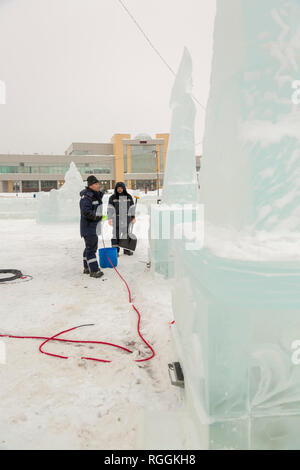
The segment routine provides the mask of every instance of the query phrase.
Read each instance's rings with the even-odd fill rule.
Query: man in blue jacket
[[[81,237],[83,237],[85,242],[85,248],[83,255],[84,274],[90,274],[91,277],[98,278],[103,277],[103,272],[100,270],[97,259],[98,239],[98,233],[101,233],[101,225],[99,223],[102,219],[102,202],[103,194],[100,190],[100,183],[95,176],[92,175],[87,178],[87,187],[80,192],[81,199],[80,200],[80,208],[81,214],[80,229]],[[100,225],[97,230],[98,223]]]

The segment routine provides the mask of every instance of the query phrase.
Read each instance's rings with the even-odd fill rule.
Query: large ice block
[[[199,433],[199,447],[210,448],[263,449],[300,448],[299,430],[300,426],[300,366],[293,362],[293,343],[300,340],[300,297],[299,293],[300,271],[299,262],[264,262],[237,260],[217,256],[207,249],[200,251],[187,251],[182,241],[178,241],[175,253],[175,270],[176,276],[172,297],[174,316],[176,323],[173,330],[176,347],[185,374],[185,396],[187,407]],[[268,428],[268,432],[263,438],[257,426]],[[297,424],[289,428],[290,419]]]
[[[211,88],[207,112],[201,179],[201,199],[205,204],[207,220],[216,225],[230,225],[238,229],[249,227],[261,230],[287,230],[300,231],[300,106],[293,103],[294,84],[300,77],[300,2],[293,0],[218,0],[217,6]]]
[[[9,196],[0,197],[0,219],[35,219],[37,210],[37,199],[32,196],[30,197],[18,197],[14,194]]]
[[[184,241],[176,241],[175,260],[175,284],[173,290],[173,308],[175,317],[174,338],[184,373],[186,406],[197,430],[199,448],[222,449],[300,449],[300,314],[300,126],[300,109],[292,102],[293,82],[300,79],[300,2],[292,0],[217,0],[211,91],[207,112],[200,197],[205,206],[205,245],[202,250],[186,251]]]
[[[161,274],[166,278],[172,278],[174,274],[173,248],[174,230],[175,225],[180,221],[194,218],[197,210],[198,186],[196,171],[195,156],[194,128],[196,111],[192,96],[192,59],[187,49],[185,48],[172,91],[170,103],[172,111],[172,119],[170,137],[166,162],[163,190],[163,204],[151,207],[149,236],[150,242],[150,258],[153,271]],[[195,204],[192,208],[184,209],[185,204]]]

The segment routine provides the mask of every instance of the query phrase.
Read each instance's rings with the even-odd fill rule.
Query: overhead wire
[[[117,0],[134,23],[143,36],[146,40],[150,46],[158,56],[171,73],[175,76],[176,76],[176,72],[174,70],[169,64],[157,48],[153,43],[142,27],[126,5],[125,4],[123,0]],[[206,108],[193,94],[192,97],[205,112]]]

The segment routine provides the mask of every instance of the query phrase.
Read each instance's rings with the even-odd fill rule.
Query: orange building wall
[[[111,142],[113,145],[113,151],[115,158],[115,178],[116,182],[120,181],[124,181],[124,158],[123,143],[123,139],[129,139],[131,138],[130,134],[116,134],[112,137]]]

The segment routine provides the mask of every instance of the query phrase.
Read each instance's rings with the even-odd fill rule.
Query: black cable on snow
[[[1,276],[0,278],[0,282],[6,282],[15,280],[21,278],[23,275],[21,271],[13,269],[0,269],[0,274],[12,274],[12,276],[3,278]]]

